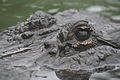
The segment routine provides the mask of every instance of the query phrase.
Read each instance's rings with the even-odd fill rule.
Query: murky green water
[[[51,14],[68,9],[74,8],[77,9],[85,9],[87,10],[101,13],[105,15],[112,16],[112,18],[113,18],[120,21],[120,0],[0,0],[0,30],[16,24],[19,22],[21,22],[27,18],[31,14],[38,10],[42,10],[46,12],[53,13]]]

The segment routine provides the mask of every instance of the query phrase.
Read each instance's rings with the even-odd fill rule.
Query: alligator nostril
[[[52,51],[51,51],[47,53],[51,55],[53,55],[51,56],[56,55],[56,53]]]
[[[53,56],[57,54],[57,49],[55,48],[48,52],[48,55],[49,53],[52,57]]]
[[[47,49],[51,47],[51,45],[47,42],[44,43],[44,48]]]

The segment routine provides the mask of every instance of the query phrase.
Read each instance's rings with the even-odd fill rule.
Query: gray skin
[[[53,16],[49,14],[39,11],[32,15],[24,22],[22,22],[14,26],[10,27],[6,30],[0,32],[0,79],[3,80],[37,80],[35,79],[44,80],[60,80],[58,79],[66,80],[89,80],[92,74],[97,73],[105,72],[111,70],[111,71],[118,67],[120,61],[119,56],[120,58],[120,49],[119,51],[120,45],[120,35],[119,37],[120,31],[120,23],[116,23],[109,20],[109,19],[91,12],[74,10],[66,10],[68,11],[60,12]],[[50,66],[52,69],[44,67],[46,66],[44,65]],[[52,75],[52,72],[55,72],[56,75]],[[79,43],[76,48],[75,43],[76,45],[76,43]],[[92,43],[88,42],[92,41]],[[89,43],[84,43],[87,42]]]

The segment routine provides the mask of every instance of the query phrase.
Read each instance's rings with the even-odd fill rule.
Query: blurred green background
[[[26,20],[27,17],[33,13],[38,10],[42,10],[49,13],[54,14],[60,11],[66,10],[69,9],[73,9],[86,10],[96,12],[100,14],[106,15],[111,17],[111,18],[115,20],[120,21],[120,0],[0,0],[0,30],[6,29],[7,27],[17,24],[18,22],[22,22],[22,21]]]

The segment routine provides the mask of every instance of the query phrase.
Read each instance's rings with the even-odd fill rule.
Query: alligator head
[[[57,42],[55,46],[56,48],[57,46],[57,49],[53,48],[55,49],[51,48],[49,53],[53,55],[54,54],[58,53],[60,57],[61,56],[70,56],[78,52],[81,52],[97,46],[104,45],[108,45],[113,47],[118,48],[118,46],[111,42],[104,39],[99,36],[92,25],[88,23],[88,21],[83,20],[79,20],[79,21],[71,23],[69,23],[65,25],[61,26],[61,30],[59,32],[57,36]],[[45,42],[45,47],[49,47],[51,43],[50,44],[48,43],[46,44]]]

